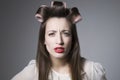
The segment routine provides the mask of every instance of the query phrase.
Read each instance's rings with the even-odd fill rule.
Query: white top
[[[83,80],[107,80],[105,76],[105,71],[101,64],[94,62],[86,60],[85,63],[84,72],[85,70],[85,75]],[[38,73],[36,65],[36,61],[35,60],[31,60],[27,66],[20,72],[11,79],[12,80],[38,80]],[[71,77],[67,74],[61,74],[52,69],[50,75],[49,76],[49,80],[71,80]]]

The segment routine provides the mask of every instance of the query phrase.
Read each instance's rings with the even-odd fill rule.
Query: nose
[[[63,39],[61,34],[58,34],[56,38],[58,38],[56,40],[56,44],[63,45],[64,44]]]

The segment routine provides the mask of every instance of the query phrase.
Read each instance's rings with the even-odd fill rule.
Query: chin
[[[53,55],[53,57],[60,59],[60,58],[64,58],[66,56],[63,54],[56,54],[58,55]]]

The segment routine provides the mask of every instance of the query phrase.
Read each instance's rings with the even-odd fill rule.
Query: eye
[[[64,32],[64,34],[66,37],[70,37],[71,35],[71,33],[69,32]]]
[[[55,36],[55,33],[50,33],[47,35],[51,37]]]

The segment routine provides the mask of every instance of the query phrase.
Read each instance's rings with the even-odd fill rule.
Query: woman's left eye
[[[65,32],[64,31],[64,35],[68,37],[71,36],[71,33]]]

